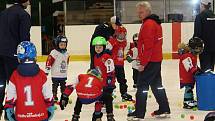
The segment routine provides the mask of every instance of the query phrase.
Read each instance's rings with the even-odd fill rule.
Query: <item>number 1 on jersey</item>
[[[92,83],[94,79],[93,77],[89,77],[88,79],[88,83],[84,86],[90,88],[92,87]]]
[[[26,95],[26,97],[27,101],[25,101],[25,105],[28,106],[33,106],[34,105],[34,101],[32,101],[32,93],[31,86],[27,85],[29,86],[25,86],[24,88],[24,92]]]

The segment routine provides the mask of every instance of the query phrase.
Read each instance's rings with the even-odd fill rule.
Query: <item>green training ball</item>
[[[133,105],[132,110],[135,110],[135,107]]]
[[[128,106],[127,109],[130,110],[131,110],[131,106]]]
[[[54,110],[57,110],[57,106],[55,104],[54,106]]]
[[[71,99],[67,102],[70,104],[72,104],[72,100]]]
[[[118,106],[117,104],[113,106],[117,109],[121,108],[119,106],[119,105]]]
[[[199,109],[196,107],[195,107],[191,110],[196,111]]]
[[[181,118],[185,118],[185,114],[181,114]]]

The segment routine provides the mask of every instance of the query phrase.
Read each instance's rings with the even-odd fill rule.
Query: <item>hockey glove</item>
[[[51,68],[50,67],[46,67],[45,70],[46,75],[50,74],[49,73]]]
[[[60,104],[61,110],[65,110],[63,109],[67,106],[69,98],[67,95],[63,94],[61,95]]]
[[[48,120],[51,120],[53,117],[55,108],[53,107],[55,106],[49,106],[47,110],[48,110]]]
[[[15,116],[14,109],[12,108],[6,108],[5,110],[7,117],[9,121],[16,121]]]
[[[195,73],[194,75],[196,76],[200,75],[204,73],[201,69],[198,69]]]
[[[108,88],[115,89],[116,88],[113,82],[113,80],[111,76],[108,76],[106,81],[107,85]]]
[[[106,49],[105,48],[104,53],[111,55],[112,55],[112,51],[108,49]]]
[[[112,82],[112,80],[113,82],[112,77],[108,76],[110,77],[107,77],[106,84],[107,82],[107,87],[106,85],[103,89],[104,92],[112,92],[116,87]]]
[[[133,60],[130,56],[127,56],[126,59],[130,64]]]

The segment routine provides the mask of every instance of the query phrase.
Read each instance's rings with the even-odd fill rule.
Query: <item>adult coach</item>
[[[213,12],[213,11],[209,10],[211,9],[211,6],[212,0],[201,0],[200,12],[201,13],[196,16],[194,27],[194,37],[198,37],[201,38],[204,42],[204,49],[202,53],[201,53],[199,57],[200,61],[200,65],[202,70],[205,71],[209,69],[214,70],[215,58],[215,21],[215,16]]]
[[[95,37],[100,36],[104,37],[107,40],[109,40],[110,37],[113,36],[114,33],[116,28],[118,27],[116,26],[120,26],[122,25],[119,18],[115,16],[114,16],[110,18],[110,22],[107,23],[107,22],[97,25],[91,38],[90,47],[90,57],[91,59],[90,68],[94,68],[93,61],[94,56],[95,54],[95,50],[93,46],[92,47],[92,42]]]
[[[142,26],[141,26],[138,38],[138,45],[137,43],[138,51],[138,55],[140,63],[137,84],[136,100],[136,104],[135,106],[136,110],[132,113],[128,113],[128,117],[133,119],[136,120],[143,120],[145,116],[146,110],[147,97],[150,85],[152,92],[154,95],[158,104],[159,104],[159,109],[155,111],[154,110],[154,115],[157,116],[162,116],[162,115],[166,116],[170,114],[170,110],[169,105],[164,87],[162,85],[161,71],[162,53],[162,31],[161,22],[158,16],[154,14],[151,14],[152,9],[150,3],[148,2],[140,2],[136,5],[137,9],[137,12],[139,17],[142,21]]]
[[[5,89],[6,83],[9,79],[12,73],[16,68],[18,64],[17,58],[13,56],[16,54],[17,47],[18,45],[21,41],[30,40],[30,33],[31,21],[30,16],[25,10],[30,3],[29,0],[16,0],[15,4],[9,8],[6,9],[0,13],[0,62],[0,119],[3,111],[3,104],[5,93]]]

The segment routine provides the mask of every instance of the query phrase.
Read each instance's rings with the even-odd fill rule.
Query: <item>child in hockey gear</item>
[[[191,109],[197,106],[197,102],[194,100],[193,91],[194,85],[195,83],[193,75],[194,77],[194,75],[199,73],[200,71],[200,70],[197,65],[197,55],[201,53],[203,49],[203,41],[199,38],[195,37],[190,39],[188,45],[181,43],[183,44],[179,44],[179,48],[178,53],[180,56],[179,68],[180,82],[180,88],[185,88],[184,97],[184,104],[183,108],[187,109]]]
[[[113,115],[113,100],[112,93],[115,88],[115,74],[114,69],[115,71],[114,62],[109,54],[107,54],[104,52],[106,48],[107,43],[104,37],[99,36],[99,37],[94,38],[92,45],[96,47],[95,48],[96,55],[94,57],[94,66],[100,70],[101,70],[102,74],[104,88],[103,89],[103,93],[104,101],[98,102],[97,101],[96,105],[101,105],[101,106],[96,106],[96,108],[93,117],[93,121],[99,116],[101,116],[101,111],[102,107],[102,103],[104,103],[106,107],[106,111],[108,115]],[[113,118],[109,117],[108,120],[112,121],[116,121]]]
[[[67,72],[69,61],[69,55],[66,48],[67,48],[67,45],[68,41],[66,37],[62,35],[58,35],[54,40],[55,45],[55,49],[53,49],[47,59],[46,64],[46,72],[47,76],[48,74],[51,69],[52,85],[52,90],[54,97],[54,101],[57,102],[58,100],[57,93],[58,87],[60,84],[61,93],[63,93],[65,89],[66,85],[67,76]]]
[[[215,112],[211,112],[207,114],[204,120],[205,121],[215,121]]]
[[[138,54],[137,45],[138,37],[138,33],[137,33],[133,35],[133,43],[130,43],[130,47],[128,52],[127,55],[126,60],[130,63],[132,63],[133,77],[133,79],[134,83],[133,88],[136,88],[136,86],[138,74],[139,70],[138,72],[139,63],[140,64],[138,60]]]
[[[61,96],[60,105],[60,106],[63,111],[65,106],[68,104],[69,96],[73,91],[75,88],[78,96],[74,110],[74,114],[72,120],[73,121],[79,121],[81,109],[83,104],[90,104],[94,102],[96,102],[103,99],[104,98],[103,91],[103,80],[101,74],[101,72],[97,69],[91,69],[86,73],[88,74],[80,74],[75,84],[73,85],[68,85],[64,92]],[[100,117],[97,115],[98,118],[96,119],[103,117],[102,116],[102,113],[99,113]],[[98,106],[102,106],[100,105],[95,105]]]
[[[53,101],[53,95],[49,86],[48,85],[47,78],[45,72],[42,71],[36,63],[36,48],[34,44],[28,41],[23,41],[18,45],[17,50],[17,56],[19,63],[20,63],[18,67],[13,73],[10,79],[9,84],[7,90],[5,106],[5,110],[9,121],[46,121],[50,120],[53,116],[54,112]],[[15,111],[14,113],[14,109],[15,107]]]
[[[115,73],[117,80],[119,83],[120,87],[120,91],[122,99],[128,101],[132,101],[132,96],[126,92],[128,87],[126,83],[127,83],[127,80],[125,79],[124,62],[124,51],[127,44],[126,38],[127,32],[127,30],[122,26],[120,26],[116,28],[115,33],[113,38],[111,38],[108,40],[107,49],[111,51],[113,60],[114,60],[115,69]]]

